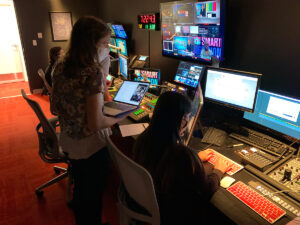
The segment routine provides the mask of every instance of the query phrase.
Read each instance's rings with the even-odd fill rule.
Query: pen
[[[233,147],[243,146],[245,144],[241,143],[239,144],[235,144],[231,146]]]

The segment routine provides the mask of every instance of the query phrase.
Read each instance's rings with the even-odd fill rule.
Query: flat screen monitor
[[[116,39],[114,38],[110,38],[110,44],[114,46],[118,46],[116,44]],[[113,48],[110,47],[110,51],[114,53],[117,53],[117,49]]]
[[[122,25],[116,25],[112,24],[112,27],[114,31],[117,38],[120,38],[127,39],[127,36],[125,31]]]
[[[116,34],[113,28],[112,29],[112,24],[111,23],[107,23],[107,24],[109,27],[111,31],[111,37],[116,37]]]
[[[207,100],[224,105],[229,107],[233,107],[243,111],[248,111],[253,112],[258,89],[260,84],[261,74],[245,72],[241,71],[230,70],[221,68],[208,68],[206,74],[205,97]]]
[[[134,80],[137,80],[149,82],[152,84],[150,85],[159,85],[160,83],[160,70],[158,69],[135,69],[134,72],[135,76]]]
[[[201,79],[204,72],[204,66],[195,63],[182,61],[179,64],[174,80],[177,83],[183,84],[183,85],[188,87],[195,88],[197,87],[198,83]]]
[[[255,109],[253,113],[244,112],[244,118],[253,122],[281,133],[294,138],[299,139],[300,137],[300,99],[297,99],[262,90],[259,90],[257,96]]]
[[[120,72],[119,74],[126,78],[127,80],[128,78],[128,59],[127,57],[120,54],[119,55],[119,64]]]
[[[122,39],[116,38],[116,43],[117,47],[120,47],[121,49],[121,54],[126,56],[128,55],[127,51],[126,40]]]
[[[224,40],[225,8],[225,0],[215,0],[211,1],[203,1],[199,2],[185,1],[179,1],[163,3],[160,3],[161,22],[162,42],[162,54],[165,56],[180,58],[185,60],[189,60],[207,62],[211,63],[212,57],[220,61],[223,61],[224,51],[223,53]]]

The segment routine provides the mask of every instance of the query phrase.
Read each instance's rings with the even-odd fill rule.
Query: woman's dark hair
[[[52,47],[49,51],[49,57],[48,55],[49,59],[49,63],[53,63],[57,61],[58,60],[60,51],[62,48],[58,46],[54,47]]]
[[[67,52],[64,60],[65,64],[64,74],[67,76],[74,76],[80,68],[82,68],[96,64],[95,63],[95,58],[97,55],[97,49],[96,45],[101,38],[103,38],[111,33],[110,29],[106,23],[100,19],[92,16],[84,16],[77,21],[73,27],[70,40],[69,48]]]
[[[140,135],[135,146],[134,153],[134,157],[137,162],[142,165],[152,174],[156,174],[155,171],[159,166],[159,161],[171,150],[178,145],[178,141],[180,141],[179,131],[183,116],[191,111],[191,103],[188,97],[176,92],[165,92],[160,96],[158,100],[150,123],[148,128]]]

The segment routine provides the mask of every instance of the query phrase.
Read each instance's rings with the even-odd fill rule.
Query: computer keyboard
[[[230,159],[223,155],[213,150],[213,156],[207,161],[214,165],[218,157],[220,157],[224,159],[226,159],[224,160],[230,164],[233,164],[228,168],[230,169],[226,172],[228,175],[232,175],[236,173],[245,167],[243,167],[243,166]]]
[[[245,136],[241,134],[235,133],[231,133],[229,136],[243,142],[259,148],[274,155],[278,156],[282,156],[286,152],[292,150],[296,150],[291,147],[288,146],[282,142],[279,141],[269,136],[253,130],[245,127],[242,127],[242,129],[248,132],[248,136]]]
[[[268,166],[278,161],[279,159],[280,158],[276,156],[276,157],[270,154],[256,148],[252,147],[252,148],[245,150],[247,149],[240,149],[235,151],[235,152],[238,156],[242,158],[242,163],[245,164],[249,164],[257,168],[262,171],[264,171],[267,167]]]
[[[226,189],[236,197],[262,217],[270,223],[272,224],[282,217],[282,216],[286,214],[286,212],[275,204],[273,203],[245,184],[240,181]]]
[[[201,141],[201,142],[211,144],[218,146],[222,146],[227,136],[227,133],[224,131],[213,127],[209,127],[209,129],[205,132],[204,136]]]

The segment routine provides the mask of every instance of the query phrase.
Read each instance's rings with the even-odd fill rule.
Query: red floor
[[[35,188],[54,176],[53,166],[42,161],[38,154],[38,141],[35,128],[38,123],[38,119],[22,97],[14,97],[12,98],[0,98],[0,116],[1,120],[0,125],[0,225],[21,225],[25,224],[36,225],[64,225],[75,224],[72,212],[67,206],[65,201],[66,189],[66,179],[45,189],[43,198],[38,199],[34,192]],[[118,183],[118,176],[113,169],[110,181],[104,197],[103,222],[109,222],[110,225],[114,225],[118,224],[117,210],[116,205],[116,195]],[[39,102],[46,116],[50,117],[48,96],[29,95],[29,97]],[[11,88],[15,90],[20,93],[16,88]],[[5,87],[1,84],[1,89]]]
[[[24,89],[27,94],[31,93],[30,92],[30,89],[28,84],[29,83],[24,81],[22,82],[17,82],[4,84],[0,84],[0,99],[6,97],[21,95],[20,89]]]

